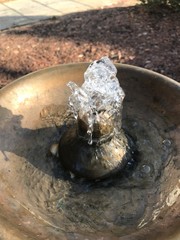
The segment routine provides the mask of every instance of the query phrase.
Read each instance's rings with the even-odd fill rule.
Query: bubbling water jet
[[[131,155],[128,139],[121,127],[122,113],[122,105],[125,94],[123,90],[120,86],[119,82],[116,76],[117,72],[116,68],[107,56],[90,64],[84,75],[85,80],[81,87],[79,87],[73,82],[69,82],[68,85],[72,92],[71,96],[69,98],[69,106],[76,120],[76,124],[69,128],[62,136],[59,143],[59,156],[64,167],[75,175],[90,179],[95,179],[104,178],[119,171],[124,167]]]

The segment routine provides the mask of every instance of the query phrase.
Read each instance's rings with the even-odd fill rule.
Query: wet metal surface
[[[178,227],[180,223],[179,216],[180,203],[179,172],[180,165],[179,144],[180,102],[179,98],[180,90],[179,84],[172,80],[161,75],[143,69],[125,65],[116,65],[119,79],[126,95],[123,111],[123,127],[136,141],[138,152],[136,167],[132,170],[130,163],[125,175],[101,182],[96,183],[84,182],[78,179],[71,179],[68,172],[64,171],[58,159],[50,155],[49,149],[53,143],[57,143],[63,131],[62,127],[64,123],[70,123],[71,119],[67,111],[67,103],[70,92],[66,84],[70,81],[74,81],[81,86],[83,79],[83,74],[89,64],[72,64],[49,68],[26,76],[0,90],[0,208],[0,239],[49,239],[53,240],[60,239],[124,239],[155,239],[177,239],[180,235]]]

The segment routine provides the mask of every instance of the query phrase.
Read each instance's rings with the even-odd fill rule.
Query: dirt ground
[[[26,74],[46,67],[64,63],[92,61],[106,55],[116,63],[117,62],[135,65],[156,71],[174,79],[180,82],[180,14],[176,12],[171,12],[166,9],[157,10],[155,14],[147,11],[141,6],[119,8],[115,7],[106,9],[89,11],[82,13],[76,13],[46,20],[27,26],[23,26],[10,29],[0,32],[0,87],[4,86],[15,79]]]

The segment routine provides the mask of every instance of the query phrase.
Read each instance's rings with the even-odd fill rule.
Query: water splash
[[[118,131],[121,127],[120,123],[121,119],[122,104],[125,94],[123,90],[120,86],[119,82],[116,76],[117,72],[116,68],[113,64],[108,57],[104,57],[99,60],[97,60],[90,64],[84,75],[85,80],[81,87],[79,87],[73,82],[69,82],[68,85],[72,92],[71,96],[69,98],[69,104],[76,119],[78,118],[82,119],[86,123],[88,127],[87,132],[89,136],[89,144],[92,144],[92,136],[94,123],[100,121],[99,115],[102,111],[108,113],[108,116],[114,119],[114,132]],[[118,121],[115,120],[118,119]],[[118,122],[118,124],[115,123]]]

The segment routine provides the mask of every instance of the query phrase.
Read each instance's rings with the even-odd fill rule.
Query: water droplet
[[[167,139],[163,140],[163,142],[164,146],[169,147],[170,147],[172,143],[171,140]]]
[[[152,122],[148,122],[149,127],[153,127],[154,125]]]
[[[92,145],[93,141],[92,140],[92,136],[91,136],[88,141],[88,144],[91,145]]]
[[[141,168],[141,172],[147,174],[149,174],[151,171],[151,167],[148,165],[142,165]]]
[[[135,120],[132,125],[133,127],[137,127],[138,125],[138,124]]]

